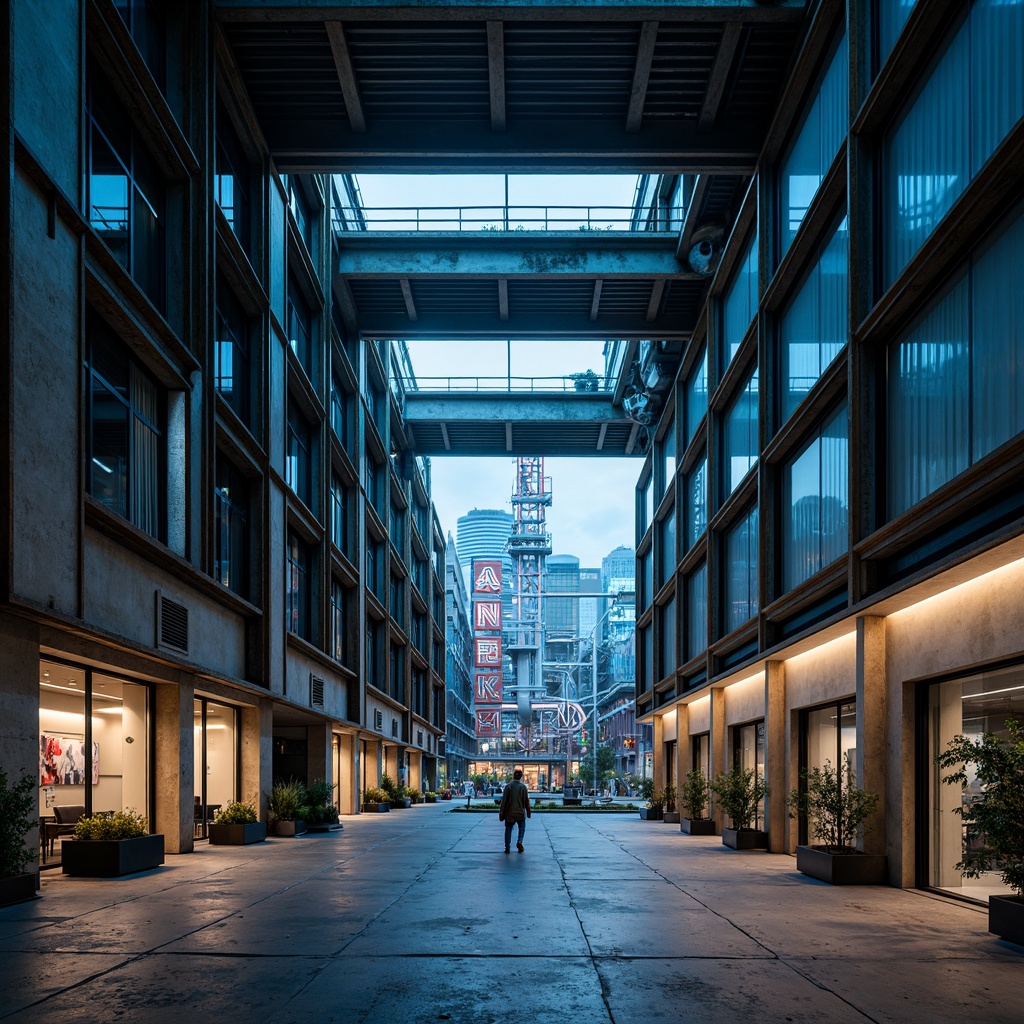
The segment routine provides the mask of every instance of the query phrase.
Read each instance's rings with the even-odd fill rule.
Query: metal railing
[[[491,206],[380,207],[343,207],[335,212],[335,230],[343,219],[350,230],[401,232],[419,231],[442,232],[500,232],[544,231],[573,233],[590,231],[632,233],[639,231],[669,233],[674,229],[668,222],[638,222],[634,208],[627,206],[548,206],[544,205],[504,206],[499,204]]]
[[[418,376],[402,379],[403,392],[448,392],[471,393],[478,392],[537,393],[608,393],[613,390],[614,382],[594,373],[587,373],[548,377],[492,376]]]

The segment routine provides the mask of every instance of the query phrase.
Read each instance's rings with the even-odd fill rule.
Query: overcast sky
[[[555,554],[577,555],[584,567],[600,567],[602,558],[619,545],[634,545],[634,489],[643,459],[593,458],[546,458],[545,475],[551,478],[553,502],[546,515]],[[592,369],[600,376],[603,372],[602,342],[531,341],[500,341],[438,342],[409,342],[414,370],[418,378],[445,377],[554,377]],[[496,210],[480,212],[482,218],[498,221],[505,198],[506,181],[503,175],[438,175],[434,176],[358,175],[363,208],[388,208],[396,219],[409,216],[394,209],[492,205]],[[529,228],[537,227],[538,206],[589,207],[592,222],[613,222],[632,206],[637,178],[633,175],[509,175],[507,187],[509,207],[532,207],[518,212]],[[432,458],[432,495],[445,533],[456,534],[457,519],[473,508],[510,509],[515,477],[515,458]],[[563,210],[549,214],[585,223],[586,214]],[[370,213],[370,224],[386,222]],[[464,209],[463,219],[474,216]]]

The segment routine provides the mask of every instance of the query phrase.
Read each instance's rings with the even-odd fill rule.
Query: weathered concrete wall
[[[808,707],[853,696],[856,692],[856,632],[850,633],[805,653],[785,660],[787,707],[792,709]]]
[[[763,676],[758,675],[750,679],[733,685],[724,690],[725,708],[725,725],[731,726],[745,723],[765,717],[765,700]]]

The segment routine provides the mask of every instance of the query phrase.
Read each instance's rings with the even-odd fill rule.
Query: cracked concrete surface
[[[1024,950],[987,933],[985,909],[924,893],[883,888],[832,888],[798,874],[793,857],[726,850],[717,838],[685,837],[674,825],[640,821],[636,815],[535,815],[527,828],[526,853],[504,856],[497,816],[449,814],[449,805],[437,803],[396,813],[345,818],[345,831],[238,848],[207,847],[190,856],[168,856],[165,868],[123,879],[94,880],[44,873],[42,899],[0,911],[0,1021],[176,1023],[194,1014],[255,1022],[459,1022],[730,1022],[743,1017],[782,1022],[1019,1023],[1024,1019]]]

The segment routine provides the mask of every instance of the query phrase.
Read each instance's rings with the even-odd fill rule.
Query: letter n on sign
[[[477,600],[474,604],[474,627],[476,631],[488,631],[492,630],[499,631],[502,627],[502,608],[500,600]]]

